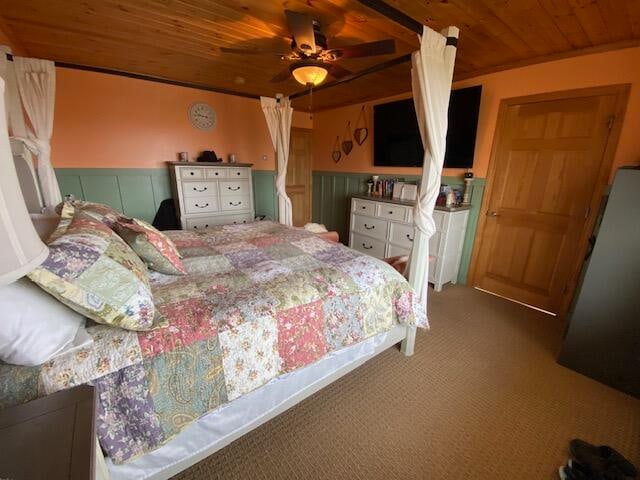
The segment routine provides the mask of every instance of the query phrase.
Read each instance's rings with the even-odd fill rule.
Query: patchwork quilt
[[[392,328],[397,323],[426,327],[426,317],[404,278],[385,263],[300,229],[288,228],[272,222],[258,222],[244,225],[229,225],[198,232],[186,231],[167,232],[181,253],[187,275],[175,276],[149,272],[155,306],[166,319],[157,329],[144,332],[134,332],[107,325],[89,324],[86,331],[95,339],[92,345],[56,358],[38,367],[21,367],[0,363],[0,409],[64,389],[87,383],[95,386],[98,399],[97,433],[103,449],[117,464],[136,457],[165,443],[201,416],[261,386],[280,375],[311,364],[330,352],[350,345]]]

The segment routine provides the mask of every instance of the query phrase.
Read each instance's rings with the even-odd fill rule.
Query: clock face
[[[189,109],[189,119],[194,128],[202,130],[210,130],[215,127],[216,121],[216,114],[212,107],[205,103],[199,102],[193,104]]]

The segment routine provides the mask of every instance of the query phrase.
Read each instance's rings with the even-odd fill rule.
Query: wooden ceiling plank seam
[[[501,0],[480,0],[491,12],[505,24],[513,26],[514,29],[519,32],[519,36],[539,54],[547,54],[558,51],[557,45],[557,39],[554,39],[552,35],[548,35],[544,28],[540,25],[538,16],[531,13],[532,5],[532,1],[538,3],[534,0],[521,0],[517,2],[504,2]],[[561,43],[565,50],[571,48],[569,43],[560,33]],[[555,25],[551,19],[550,24],[556,29]]]
[[[496,32],[496,36],[495,41],[501,43],[508,48],[515,50],[519,55],[523,56],[535,54],[535,51],[528,42],[523,39],[518,31],[513,28],[510,24],[503,22],[500,18],[495,16],[492,11],[488,8],[483,3],[476,1],[470,3],[463,0],[451,0],[452,4],[457,6],[461,10],[465,11],[473,18],[477,24],[480,24],[490,32]]]
[[[586,32],[577,18],[573,9],[567,0],[538,0],[541,7],[546,10],[558,27],[569,41],[573,48],[584,48],[592,45]]]
[[[632,30],[632,37],[640,37],[640,1],[636,0],[626,0],[626,7],[630,22]]]
[[[591,0],[586,1],[580,0],[569,0],[573,8],[576,15],[593,45],[607,44],[611,41],[605,24],[600,13],[598,5]]]
[[[94,40],[82,38],[83,42],[76,42],[75,45],[67,46],[63,48],[79,50],[86,53],[91,53],[94,59],[98,58],[102,50],[103,52],[104,45],[100,44],[92,46]],[[145,65],[153,65],[158,61],[151,58],[148,53],[143,52],[139,52],[132,56],[127,57]],[[184,59],[193,58],[199,60],[195,65],[209,66],[208,62],[203,64],[198,57],[193,57],[186,53],[176,54],[170,52],[162,56],[166,59],[170,56],[175,56],[184,63]],[[234,66],[228,66],[222,63],[218,62],[213,71],[223,72],[227,75],[233,75],[235,71]],[[261,67],[249,64],[246,67],[245,73],[259,75],[262,73]],[[45,48],[53,48],[49,42],[42,43],[33,37],[29,42],[29,45],[34,46],[38,45]],[[114,59],[123,59],[114,48],[112,55]],[[166,66],[168,70],[176,71],[175,64]],[[40,55],[44,58],[55,59],[55,55]],[[143,71],[138,71],[133,73],[142,73],[152,75],[155,72]],[[69,59],[62,58],[58,55],[58,60],[69,61]],[[82,61],[72,60],[71,63],[83,63]],[[118,43],[118,48],[124,48],[124,44]],[[55,39],[57,35],[53,35],[49,38]],[[103,68],[108,68],[111,66],[103,66]],[[54,48],[62,48],[59,46]],[[192,69],[194,64],[192,63]]]
[[[114,14],[110,14],[106,13],[100,16],[100,21],[107,19],[112,19],[118,25],[110,24],[110,31],[119,31],[126,34],[130,34],[131,30],[124,30],[121,28],[123,24],[133,27],[138,31],[149,31],[149,23],[153,23],[165,27],[172,27],[169,32],[159,29],[156,33],[186,41],[191,48],[199,48],[200,46],[194,34],[182,34],[176,35],[175,25],[169,21],[163,22],[154,19],[149,16],[131,14],[130,17],[120,15]],[[105,29],[99,28],[100,24],[85,21],[81,23],[84,28],[88,26],[94,27],[90,30],[85,31],[89,33],[98,35]],[[195,34],[201,35],[203,41],[211,41],[211,39],[216,39],[216,33],[211,31]],[[34,23],[32,19],[12,17],[13,22],[30,23]],[[47,24],[58,19],[52,15],[47,15]],[[251,38],[234,35],[239,40],[246,40]],[[223,29],[231,33],[240,31],[238,29]],[[61,28],[60,24],[55,26]]]
[[[623,1],[617,0],[613,2],[610,0],[598,0],[598,8],[609,33],[612,41],[618,41],[630,38],[632,34],[632,30],[625,2]]]

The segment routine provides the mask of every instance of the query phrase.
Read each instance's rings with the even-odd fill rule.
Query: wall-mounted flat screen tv
[[[424,152],[417,122],[413,99],[408,99],[374,106],[374,166],[411,167],[422,167]],[[444,166],[450,168],[472,168],[473,161],[482,86],[452,90],[450,99],[448,115],[448,128]]]

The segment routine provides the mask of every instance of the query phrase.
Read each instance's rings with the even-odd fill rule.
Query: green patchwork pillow
[[[42,288],[76,311],[97,322],[116,326],[131,330],[150,330],[154,325],[155,310],[146,267],[140,259],[118,235],[102,222],[85,212],[76,210],[70,223],[60,235],[49,243],[49,255],[45,262],[33,271],[28,276]]]
[[[174,243],[165,235],[149,224],[139,219],[123,217],[119,217],[113,228],[126,242],[133,250],[147,265],[151,269],[165,274],[174,275],[180,275],[187,274],[180,259],[180,255]]]

